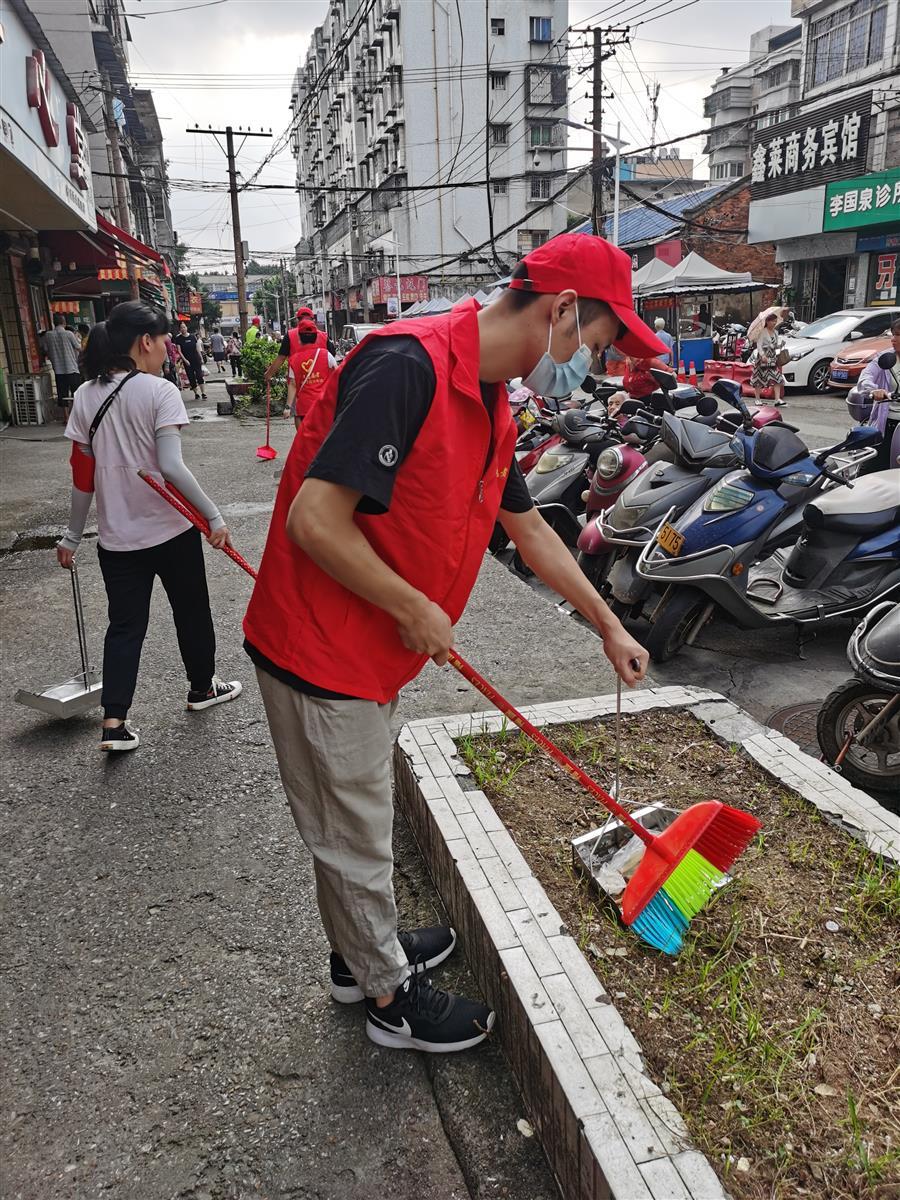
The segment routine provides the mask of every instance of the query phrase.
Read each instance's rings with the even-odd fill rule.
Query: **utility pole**
[[[240,327],[242,340],[247,331],[248,323],[248,306],[239,213],[236,160],[236,154],[234,146],[234,128],[229,125],[223,130],[188,128],[186,132],[213,136],[222,149],[218,136],[223,135],[226,139],[225,151],[228,164],[228,174],[237,285]],[[242,139],[238,154],[248,137],[272,137],[272,132],[244,130],[240,127],[238,132]]]
[[[593,129],[592,160],[592,203],[591,208],[592,224],[595,234],[603,236],[603,155],[602,121],[603,83],[602,66],[605,61],[614,56],[617,47],[629,41],[629,27],[609,27],[598,27],[570,31],[580,33],[591,32],[593,41],[593,58],[592,62],[593,78],[593,109],[591,123]]]

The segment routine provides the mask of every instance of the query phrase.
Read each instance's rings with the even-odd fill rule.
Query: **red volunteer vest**
[[[436,380],[434,399],[415,443],[397,472],[390,510],[385,515],[356,514],[354,518],[377,554],[398,574],[443,608],[454,623],[459,619],[475,581],[496,520],[515,445],[516,429],[498,385],[492,425],[481,397],[478,375],[479,345],[476,302],[470,301],[439,317],[396,322],[368,336],[344,361],[349,361],[375,336],[413,335],[431,358]],[[289,508],[321,443],[333,425],[341,370],[331,372],[324,396],[304,421],[285,462],[259,575],[243,624],[248,641],[275,664],[320,687],[386,704],[429,660],[403,647],[393,617],[337,583],[288,538],[285,527]]]
[[[331,371],[328,364],[328,351],[325,345],[301,343],[299,351],[290,355],[289,366],[294,378],[296,389],[296,414],[305,418],[314,402],[320,398],[325,392]]]

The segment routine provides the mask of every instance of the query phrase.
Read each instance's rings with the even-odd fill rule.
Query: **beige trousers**
[[[361,988],[367,996],[391,995],[409,974],[408,960],[397,938],[397,917],[392,881],[393,868],[392,839],[393,807],[390,762],[392,741],[390,721],[396,703],[380,705],[368,700],[327,700],[305,695],[257,668],[257,674],[286,796],[298,829],[314,861],[318,905],[325,932],[333,950],[343,957]]]

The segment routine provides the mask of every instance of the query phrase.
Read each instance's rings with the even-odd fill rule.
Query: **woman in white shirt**
[[[69,528],[56,549],[60,566],[71,569],[94,493],[97,497],[98,555],[109,602],[109,623],[104,646],[101,749],[107,751],[134,750],[140,738],[125,720],[133,699],[155,577],[159,576],[172,607],[179,647],[189,683],[187,709],[196,712],[233,699],[242,692],[240,682],[221,682],[214,674],[215,642],[200,535],[196,528],[150,489],[137,473],[141,468],[170,483],[210,522],[209,543],[217,548],[231,541],[224,519],[182,460],[180,428],[190,422],[178,389],[159,375],[166,356],[167,319],[142,302],[130,301],[116,306],[106,321],[92,327],[82,359],[87,382],[77,389],[65,434],[73,443],[71,458],[73,485]]]

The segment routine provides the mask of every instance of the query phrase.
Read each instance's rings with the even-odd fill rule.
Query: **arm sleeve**
[[[876,390],[885,386],[881,381],[882,372],[876,360],[874,359],[864,366],[856,385],[856,390],[862,394],[867,395]],[[891,391],[889,387],[885,390]]]
[[[390,506],[396,473],[408,454],[430,409],[435,389],[434,373],[427,355],[412,338],[402,338],[403,343],[414,342],[411,348],[385,345],[394,339],[376,339],[371,346],[357,354],[341,375],[335,421],[307,472],[307,476],[338,484],[363,493],[356,511],[377,515],[387,512]]]
[[[524,477],[517,461],[513,458],[501,500],[501,509],[513,513],[523,513],[529,511],[534,505]]]
[[[82,491],[73,486],[72,490],[70,514],[68,528],[58,544],[74,552],[78,549],[84,530],[94,493]]]
[[[202,489],[193,474],[183,462],[180,430],[174,426],[170,425],[156,430],[155,442],[160,471],[165,479],[173,484],[189,503],[209,521],[211,532],[224,527],[225,521],[215,504]]]
[[[290,357],[290,339],[288,334],[284,334],[279,349],[279,356],[286,358]]]

